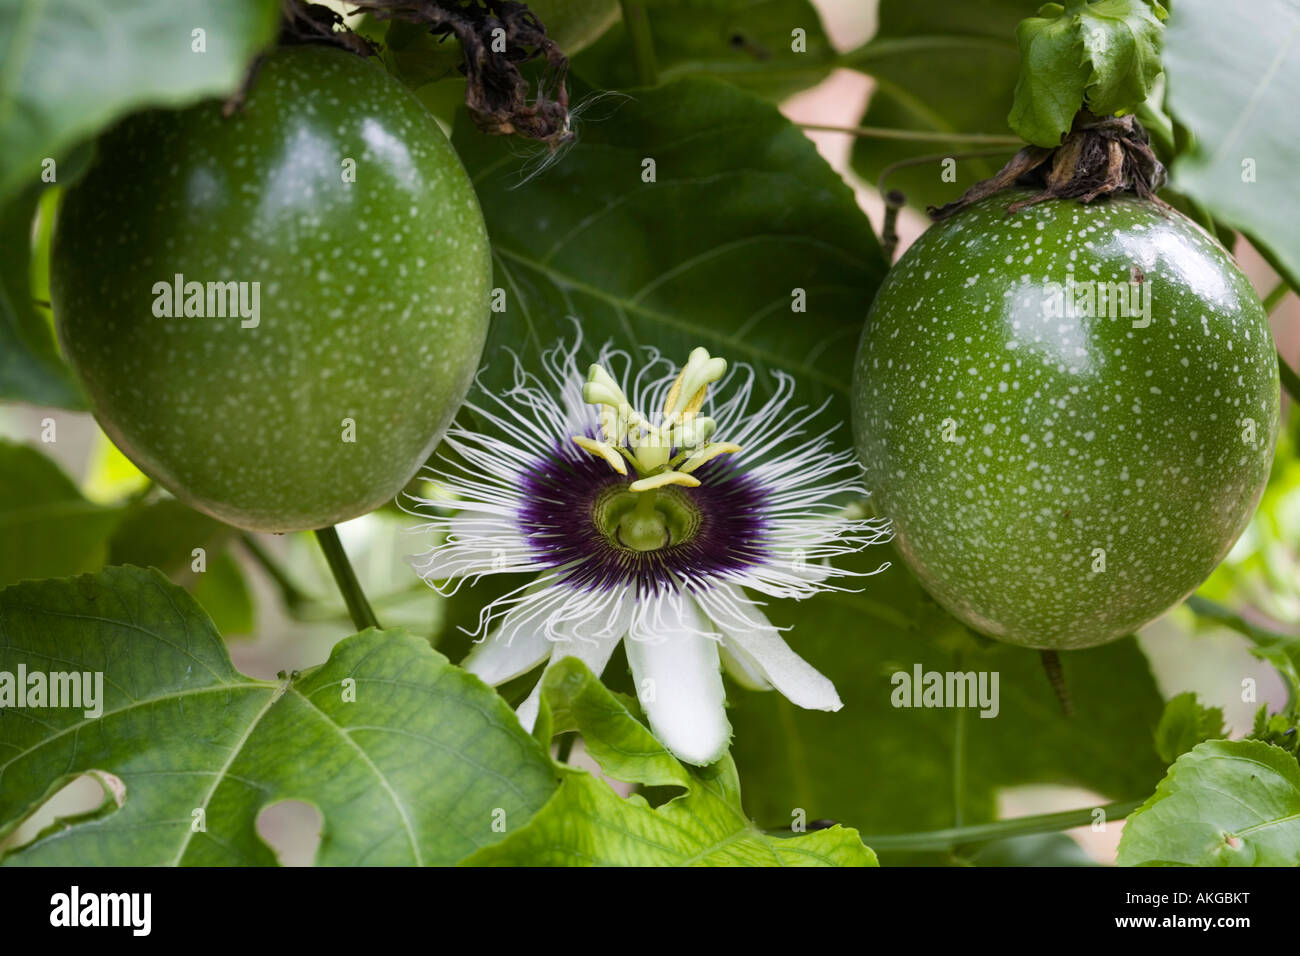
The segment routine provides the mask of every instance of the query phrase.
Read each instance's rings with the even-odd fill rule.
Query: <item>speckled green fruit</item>
[[[1082,648],[1118,638],[1156,618],[1195,589],[1226,554],[1253,514],[1268,475],[1277,431],[1279,392],[1276,358],[1265,314],[1250,285],[1222,248],[1182,215],[1124,196],[1087,205],[1051,200],[1009,215],[1005,208],[1023,193],[996,195],[929,229],[892,268],[871,309],[857,356],[853,394],[856,441],[878,512],[894,520],[897,546],[907,563],[938,602],[975,629],[1008,642],[1039,648]],[[1113,283],[1102,306],[1088,283]],[[1124,305],[1115,292],[1137,284],[1145,287]]]
[[[242,528],[278,532],[321,527],[364,514],[393,497],[430,454],[461,403],[479,363],[488,324],[490,253],[476,196],[454,150],[424,109],[402,86],[370,63],[336,50],[308,47],[280,50],[267,59],[240,114],[225,120],[216,101],[179,111],[152,111],[132,116],[100,139],[94,165],[61,204],[53,246],[51,296],[60,341],[91,396],[96,417],[121,451],[168,490],[203,512]],[[204,288],[168,317],[165,289],[179,276]],[[258,295],[257,317],[245,318],[215,283],[243,283],[247,313]]]

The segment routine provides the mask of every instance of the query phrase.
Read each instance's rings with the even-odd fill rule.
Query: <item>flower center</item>
[[[660,424],[655,424],[633,406],[611,374],[600,365],[592,365],[582,394],[587,402],[600,406],[600,438],[573,436],[572,440],[581,448],[606,462],[618,475],[628,475],[630,465],[637,478],[596,507],[598,528],[616,545],[639,552],[653,551],[684,541],[699,522],[698,512],[678,487],[698,487],[701,481],[692,473],[716,457],[742,450],[733,443],[709,441],[717,426],[711,418],[699,415],[711,384],[722,378],[728,365],[724,359],[711,356],[705,348],[694,348],[667,394]]]
[[[686,543],[694,537],[701,520],[699,508],[687,495],[678,489],[669,487],[635,493],[615,486],[599,496],[593,508],[593,523],[614,547],[640,552],[654,551],[668,546]]]

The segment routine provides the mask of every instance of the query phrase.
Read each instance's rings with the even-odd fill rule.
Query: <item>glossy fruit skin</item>
[[[453,418],[478,368],[489,321],[490,254],[478,200],[453,148],[417,100],[379,68],[350,54],[317,46],[282,49],[268,57],[240,114],[223,120],[219,103],[133,115],[101,138],[93,167],[63,200],[56,224],[52,257],[51,301],[63,350],[87,387],[96,416],[110,437],[142,470],[191,506],[240,528],[279,532],[322,527],[362,515],[392,498],[424,462]],[[158,317],[154,287],[178,275],[197,282],[259,282],[260,318],[254,328],[242,317]],[[345,160],[355,160],[355,182],[345,182]]]
[[[1279,390],[1275,351],[1264,311],[1249,283],[1220,245],[1179,214],[1136,198],[1118,197],[1088,205],[1053,199],[1008,215],[1006,206],[1027,193],[999,193],[928,229],[891,270],[871,309],[856,359],[853,393],[855,438],[877,512],[894,519],[897,548],[922,583],[945,608],[978,631],[1014,644],[1051,649],[1083,648],[1116,639],[1153,620],[1198,587],[1245,529],[1266,483],[1278,428]],[[1150,325],[1137,307],[1128,315],[1065,316],[1056,295],[1068,278],[1131,283],[1136,265],[1150,288]]]

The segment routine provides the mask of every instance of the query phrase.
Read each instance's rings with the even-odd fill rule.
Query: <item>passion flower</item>
[[[815,425],[820,410],[791,406],[793,381],[777,371],[773,395],[752,411],[756,374],[696,348],[680,372],[652,348],[638,367],[633,355],[606,347],[584,377],[578,369],[578,344],[553,348],[544,359],[546,382],[517,366],[513,388],[468,405],[489,431],[453,426],[446,443],[456,455],[430,476],[441,494],[415,500],[439,542],[411,561],[422,577],[441,590],[491,574],[528,574],[530,579],[483,609],[479,643],[463,664],[492,685],[526,674],[545,661],[574,655],[599,675],[622,640],[651,729],[680,760],[706,765],[724,754],[731,736],[719,663],[744,687],[778,690],[800,707],[832,711],[842,706],[832,683],[790,649],[754,595],[799,599],[839,586],[832,582],[851,573],[826,561],[888,538],[887,523],[852,516],[843,505],[864,493],[852,453],[833,449],[830,432]],[[540,682],[518,711],[530,729],[538,712]]]

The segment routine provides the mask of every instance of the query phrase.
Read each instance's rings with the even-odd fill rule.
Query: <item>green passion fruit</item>
[[[52,257],[51,299],[62,348],[86,386],[98,421],[119,448],[147,474],[194,508],[241,528],[279,532],[323,527],[368,512],[394,496],[427,458],[459,408],[480,360],[489,320],[490,252],[477,198],[453,148],[419,102],[381,69],[353,55],[320,46],[277,50],[266,59],[240,112],[224,119],[220,102],[134,114],[102,137],[89,173],[69,190],[58,211]]]
[[[1279,415],[1278,369],[1266,315],[1249,283],[1220,245],[1183,216],[1154,202],[1121,195],[1090,204],[1052,199],[1009,214],[1008,205],[1031,194],[1012,190],[996,194],[929,228],[891,270],[871,308],[856,358],[853,401],[856,442],[878,512],[893,519],[899,553],[941,605],[981,633],[1015,644],[1046,649],[1083,648],[1116,639],[1153,620],[1194,590],[1225,556],[1252,516],[1269,474]]]

